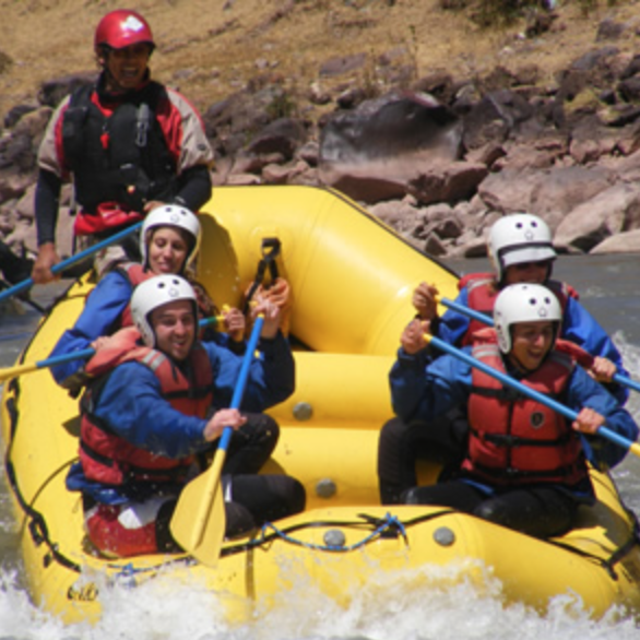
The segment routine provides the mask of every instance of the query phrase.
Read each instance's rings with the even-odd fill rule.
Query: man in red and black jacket
[[[211,197],[211,180],[209,169],[213,161],[213,152],[207,140],[200,115],[184,96],[150,79],[149,60],[155,46],[150,26],[140,14],[129,10],[115,10],[104,16],[96,29],[94,47],[101,72],[95,86],[80,88],[62,101],[51,118],[38,154],[39,173],[35,199],[36,219],[39,251],[32,275],[35,282],[43,284],[52,280],[51,267],[60,261],[54,244],[62,182],[73,175],[75,194],[79,209],[74,222],[74,234],[86,244],[109,236],[142,219],[147,212],[162,203],[178,203],[196,212]],[[108,253],[96,267],[100,273],[113,262],[126,257],[135,259],[136,240],[132,238]]]

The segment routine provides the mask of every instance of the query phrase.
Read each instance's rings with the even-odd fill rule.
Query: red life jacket
[[[175,409],[186,415],[204,417],[212,402],[212,373],[210,363],[205,351],[197,344],[191,352],[188,363],[193,375],[193,380],[188,380],[164,353],[138,344],[140,333],[131,326],[113,335],[119,339],[116,347],[102,350],[87,363],[85,372],[98,378],[88,389],[81,401],[82,418],[81,423],[80,460],[87,479],[111,485],[122,485],[130,481],[159,483],[164,482],[183,482],[192,458],[172,459],[135,446],[115,434],[105,422],[94,415],[93,411],[101,391],[109,376],[119,364],[131,361],[140,362],[154,372],[161,384],[161,395]]]
[[[564,417],[546,406],[505,387],[496,379],[474,367],[472,375],[472,389],[468,404],[470,428],[468,455],[462,466],[473,475],[497,485],[515,485],[544,482],[574,485],[588,474],[579,437]],[[564,392],[575,363],[572,358],[555,348],[539,369],[525,377],[521,382],[528,387],[557,399]],[[485,329],[474,335],[473,356],[494,369],[506,374],[503,359],[498,347],[495,330]]]
[[[467,289],[467,304],[469,308],[484,314],[491,318],[496,299],[500,291],[493,273],[477,273],[464,276],[458,282],[458,290]],[[557,297],[564,312],[569,297],[578,299],[579,295],[573,288],[566,284],[555,280],[549,280],[545,284]],[[486,324],[474,318],[470,318],[468,329],[462,340],[462,346],[471,345],[473,333],[486,328]]]

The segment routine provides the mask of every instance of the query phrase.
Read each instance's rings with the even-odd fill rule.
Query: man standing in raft
[[[553,291],[563,311],[560,337],[580,347],[594,358],[588,367],[589,374],[604,385],[623,405],[628,396],[628,389],[611,381],[616,370],[625,376],[621,354],[605,331],[579,302],[577,293],[568,285],[551,279],[553,264],[556,256],[549,227],[540,217],[526,213],[515,213],[501,218],[491,227],[488,249],[494,268],[494,273],[477,273],[464,276],[459,283],[460,292],[455,302],[459,305],[486,314],[490,320],[497,296],[505,286],[520,283],[543,284]],[[416,483],[415,459],[435,456],[443,462],[457,466],[465,449],[468,427],[465,412],[455,408],[448,414],[440,416],[434,423],[427,425],[417,422],[408,423],[397,417],[383,425],[378,455],[378,471],[382,504],[396,503],[401,493]],[[456,311],[448,310],[441,318],[437,314],[437,287],[422,282],[414,291],[413,302],[418,318],[429,322],[429,331],[435,336],[455,346],[469,345],[475,331],[488,325]]]
[[[305,490],[298,481],[286,475],[257,475],[278,442],[279,425],[268,415],[248,421],[245,412],[259,412],[290,397],[295,385],[294,361],[287,341],[280,330],[281,310],[267,299],[260,300],[251,312],[265,314],[258,347],[261,356],[252,361],[240,411],[229,407],[244,358],[215,343],[197,341],[197,298],[190,284],[178,275],[159,275],[139,284],[132,295],[131,312],[137,329],[127,328],[102,341],[92,359],[87,363],[86,373],[93,378],[81,400],[80,462],[73,465],[67,477],[67,488],[82,492],[86,528],[90,540],[103,555],[122,557],[150,553],[180,551],[168,528],[179,494],[193,472],[195,454],[208,451],[228,425],[234,429],[222,473],[228,538],[246,532],[267,522],[300,512],[305,506]]]
[[[627,411],[572,358],[574,347],[557,338],[562,321],[560,302],[549,289],[535,283],[506,286],[498,295],[494,310],[495,328],[481,329],[473,334],[472,345],[463,350],[486,365],[551,398],[558,398],[578,416],[572,423],[552,409],[515,391],[461,358],[447,354],[434,359],[424,337],[428,322],[415,319],[403,332],[398,358],[390,374],[393,409],[404,421],[421,420],[426,430],[435,418],[456,406],[466,406],[470,426],[469,441],[462,464],[454,477],[431,486],[409,488],[399,498],[405,503],[447,506],[534,536],[544,537],[561,535],[575,526],[578,508],[582,504],[593,504],[595,497],[587,469],[587,460],[599,468],[611,468],[626,456],[626,449],[597,436],[597,429],[606,422],[608,428],[634,442],[639,429]]]
[[[150,79],[149,59],[156,45],[150,27],[141,14],[128,10],[115,10],[103,17],[95,31],[94,49],[101,72],[95,86],[80,88],[58,106],[50,121],[38,154],[39,171],[35,200],[39,252],[31,275],[37,284],[53,280],[51,269],[59,260],[55,245],[59,200],[62,181],[73,175],[75,197],[80,208],[74,221],[74,233],[88,245],[95,239],[104,239],[142,219],[144,215],[162,203],[176,203],[195,212],[211,198],[211,180],[209,168],[213,160],[213,152],[207,140],[199,113],[182,95]],[[122,246],[107,248],[95,263],[99,275],[113,263],[125,259],[139,260],[136,239],[123,240]]]

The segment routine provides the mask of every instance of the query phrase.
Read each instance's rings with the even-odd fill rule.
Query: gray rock
[[[352,55],[332,58],[321,65],[319,72],[320,76],[331,77],[342,75],[354,70],[359,69],[365,64],[367,57],[367,53],[360,53]]]
[[[590,254],[631,253],[640,253],[640,229],[636,229],[631,231],[621,233],[607,238],[591,249]]]
[[[462,200],[468,200],[476,193],[478,186],[488,174],[487,166],[481,163],[462,162],[440,162],[436,161],[424,168],[418,167],[418,174],[415,178],[409,179],[407,191],[423,204],[429,204],[439,202],[445,202],[454,204]]]
[[[43,83],[38,93],[38,100],[41,105],[54,108],[67,96],[77,89],[83,86],[95,84],[97,77],[97,71],[87,71],[76,73],[61,77],[52,79]]]
[[[461,125],[458,118],[447,108],[428,96],[419,94],[403,95],[392,93],[378,100],[365,102],[354,112],[340,113],[330,118],[322,130],[320,141],[320,163],[349,163],[397,156],[426,149],[453,159],[460,157]]]
[[[555,240],[558,244],[572,247],[584,252],[588,252],[608,237],[627,231],[633,230],[640,227],[640,184],[618,183],[599,193],[589,200],[579,205],[564,218],[556,230]]]

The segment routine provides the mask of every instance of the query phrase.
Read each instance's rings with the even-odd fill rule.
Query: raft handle
[[[41,523],[39,519],[34,516],[29,523],[28,528],[31,536],[36,546],[40,546],[45,540],[45,536],[43,535]]]

